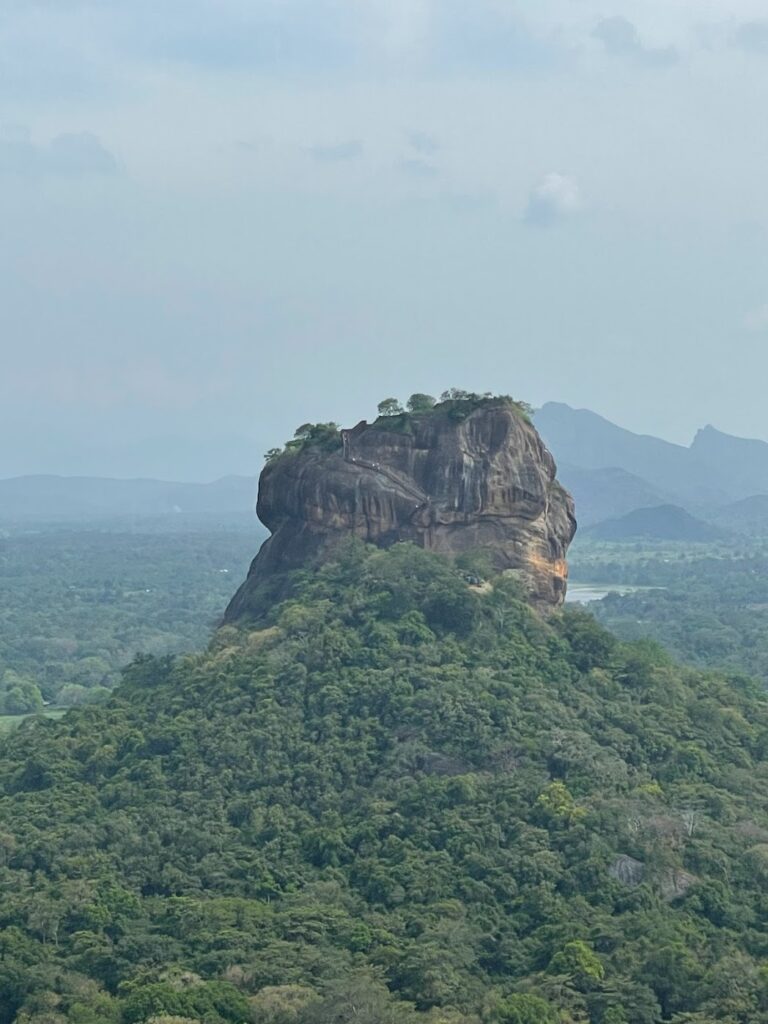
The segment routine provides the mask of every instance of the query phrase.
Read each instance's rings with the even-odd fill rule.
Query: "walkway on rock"
[[[387,478],[391,483],[417,500],[419,504],[414,511],[415,514],[431,504],[431,498],[420,489],[403,478],[395,471],[383,466],[379,463],[373,463],[367,460],[352,455],[348,436],[346,430],[342,433],[343,449],[343,457],[346,462],[368,469]]]

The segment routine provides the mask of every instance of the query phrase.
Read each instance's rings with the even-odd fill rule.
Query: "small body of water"
[[[566,603],[581,604],[587,604],[601,600],[611,593],[616,593],[620,595],[625,595],[643,589],[650,589],[637,586],[614,584],[599,584],[570,582],[567,588]]]

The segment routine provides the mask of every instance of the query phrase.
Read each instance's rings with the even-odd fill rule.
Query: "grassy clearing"
[[[33,715],[15,715],[11,716],[5,715],[0,715],[0,734],[5,733],[17,727],[23,721]],[[55,719],[62,717],[65,713],[67,709],[51,709],[38,713],[43,717]]]

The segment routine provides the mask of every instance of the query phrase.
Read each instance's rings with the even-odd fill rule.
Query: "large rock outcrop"
[[[557,607],[564,600],[567,576],[566,551],[576,529],[572,499],[556,480],[555,462],[533,426],[513,403],[500,401],[465,410],[453,403],[416,415],[383,418],[370,426],[364,421],[351,430],[342,431],[337,440],[286,452],[268,463],[260,477],[257,514],[272,533],[252,563],[248,577],[231,602],[225,617],[229,621],[256,614],[263,585],[322,558],[340,538],[351,535],[381,547],[405,540],[436,552],[454,555],[476,548],[487,549],[497,570],[518,569],[529,586],[532,602],[543,609]]]

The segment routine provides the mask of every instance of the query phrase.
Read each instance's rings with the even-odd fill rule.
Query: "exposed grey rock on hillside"
[[[487,549],[497,569],[519,569],[530,589],[532,601],[544,609],[558,606],[564,599],[567,575],[566,552],[576,528],[572,499],[556,479],[556,464],[533,426],[512,402],[501,401],[464,410],[452,402],[421,414],[381,418],[369,426],[364,420],[353,429],[341,432],[337,445],[308,445],[297,451],[288,451],[268,463],[260,478],[257,513],[272,534],[254,560],[248,578],[229,605],[226,618],[230,621],[259,614],[259,587],[291,570],[311,565],[321,559],[342,537],[353,536],[382,547],[404,540],[449,556],[477,548]]]

